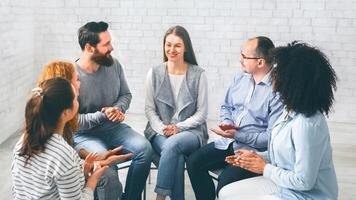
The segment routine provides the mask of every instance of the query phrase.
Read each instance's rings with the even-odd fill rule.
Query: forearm
[[[267,148],[269,135],[267,132],[245,132],[237,130],[234,137],[236,141],[243,143],[255,148]]]
[[[302,174],[295,173],[294,171],[290,171],[276,166],[274,166],[271,164],[266,164],[266,165],[263,172],[263,176],[272,180],[277,185],[281,187],[287,188],[295,190],[306,191],[311,189],[314,185],[314,183],[310,181],[308,181],[308,178],[303,176]]]
[[[151,106],[147,105],[145,107],[145,113],[146,117],[148,120],[152,129],[159,134],[162,134],[163,136],[163,130],[165,126],[161,120],[160,119],[155,110]]]
[[[117,100],[114,104],[113,106],[117,107],[118,108],[124,113],[128,110],[130,103],[131,103],[132,95],[129,89],[124,72],[122,66],[118,63],[119,66],[118,67],[120,83],[120,87],[119,94]]]
[[[234,121],[232,116],[231,107],[224,105],[222,105],[220,111],[219,119],[220,123],[230,124],[234,124]]]
[[[107,118],[105,114],[99,111],[95,112],[96,113],[79,114],[78,124],[79,123],[80,130],[87,130],[95,127],[101,124],[106,121],[107,121]]]
[[[129,91],[128,93],[124,93],[120,94],[120,96],[118,98],[117,102],[114,103],[113,107],[117,107],[121,112],[125,113],[128,109],[132,98],[132,95]]]
[[[206,122],[206,119],[207,117],[203,110],[199,112],[197,111],[195,114],[183,121],[176,124],[177,128],[178,128],[182,131],[183,130],[187,130],[191,128],[194,128]]]

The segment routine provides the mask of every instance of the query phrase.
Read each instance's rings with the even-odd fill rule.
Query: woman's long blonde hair
[[[63,61],[52,61],[44,66],[44,68],[37,82],[37,85],[39,85],[44,81],[52,78],[59,77],[63,78],[71,82],[76,72],[73,64],[69,62]],[[78,129],[79,128],[78,123],[78,113],[77,115],[65,125],[65,129],[63,135],[64,139],[71,145],[73,145],[73,133],[75,133]]]

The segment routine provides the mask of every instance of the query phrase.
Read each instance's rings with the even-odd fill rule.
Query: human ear
[[[265,59],[258,59],[258,64],[261,68],[262,67],[264,66],[266,62]]]
[[[84,48],[86,52],[87,51],[89,53],[93,53],[95,49],[93,46],[88,43],[87,43]]]
[[[72,110],[70,109],[66,109],[62,112],[61,117],[63,120],[67,121],[71,120],[72,112]]]

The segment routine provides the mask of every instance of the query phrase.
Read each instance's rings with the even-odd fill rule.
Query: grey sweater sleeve
[[[105,114],[99,111],[98,111],[94,113],[79,114],[78,122],[79,124],[80,130],[85,130],[93,128],[101,124],[105,121],[107,120],[107,118]]]
[[[118,70],[120,82],[120,86],[119,93],[117,100],[114,104],[113,106],[118,107],[124,114],[126,111],[129,107],[132,97],[132,95],[129,89],[125,76],[124,71],[121,65],[122,64],[118,64]]]

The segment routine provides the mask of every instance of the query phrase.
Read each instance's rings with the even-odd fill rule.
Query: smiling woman
[[[206,122],[208,106],[207,101],[207,79],[204,70],[198,66],[188,32],[182,26],[175,26],[168,29],[163,40],[163,57],[164,63],[154,67],[148,72],[146,84],[146,93],[145,112],[148,122],[145,132],[145,136],[149,139],[156,154],[160,156],[159,161],[157,180],[155,191],[157,194],[157,199],[164,199],[169,196],[173,199],[181,200],[184,199],[184,179],[180,178],[184,176],[185,158],[207,142],[207,133]]]
[[[165,62],[169,61],[168,56],[168,55],[172,53],[172,54],[179,53],[174,51],[174,48],[170,48],[172,47],[176,47],[176,51],[179,51],[182,55],[183,60],[189,63],[194,65],[198,65],[190,38],[188,33],[183,27],[179,26],[174,26],[167,30],[164,37],[163,42],[163,53],[164,51],[163,60]]]

